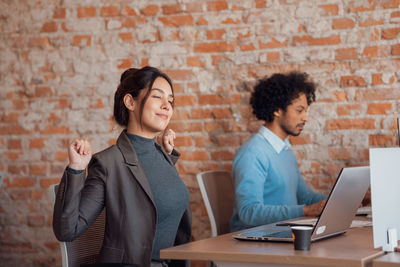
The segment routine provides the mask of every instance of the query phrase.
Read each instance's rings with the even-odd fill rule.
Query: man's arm
[[[235,193],[235,204],[240,221],[249,227],[251,227],[271,223],[292,218],[300,217],[304,215],[302,205],[277,205],[273,204],[269,205],[264,205],[264,184],[268,176],[268,171],[269,165],[268,161],[265,157],[258,156],[255,151],[242,152],[242,154],[239,154],[235,160],[233,167],[233,177]]]

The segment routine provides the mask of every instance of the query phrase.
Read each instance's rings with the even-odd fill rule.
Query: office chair
[[[71,242],[60,242],[61,251],[62,257],[62,267],[79,267],[80,265],[85,266],[85,264],[95,264],[97,257],[100,252],[102,245],[104,236],[105,228],[105,208],[101,213],[92,225],[88,228],[86,232],[73,241]],[[50,188],[51,192],[51,196],[54,196],[53,201],[54,203],[58,189],[58,185],[52,185]]]
[[[233,214],[234,196],[233,182],[230,173],[225,171],[205,171],[196,175],[203,200],[210,220],[212,237],[230,232],[230,220]]]

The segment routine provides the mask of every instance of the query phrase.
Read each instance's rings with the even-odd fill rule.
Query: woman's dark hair
[[[143,111],[144,105],[149,95],[154,82],[158,77],[162,77],[170,84],[173,95],[173,87],[171,79],[167,75],[156,68],[147,66],[140,69],[132,68],[128,69],[121,74],[120,83],[115,93],[114,98],[114,118],[117,123],[122,126],[127,126],[129,119],[129,112],[124,103],[124,98],[126,94],[130,94],[134,99],[138,98],[142,90],[147,89],[146,93],[142,100],[140,104],[139,113],[140,120],[141,120]]]
[[[313,82],[308,80],[308,75],[305,73],[291,72],[286,74],[274,74],[270,77],[259,80],[255,87],[250,99],[250,103],[253,109],[253,113],[259,120],[263,120],[267,122],[272,122],[274,119],[274,112],[280,110],[286,111],[287,107],[294,100],[300,96],[300,94],[304,93],[307,99],[308,105],[315,101],[315,90],[316,86]]]

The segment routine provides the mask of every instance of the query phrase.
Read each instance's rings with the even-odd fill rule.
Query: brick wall
[[[178,165],[178,171],[191,192],[194,239],[206,238],[210,233],[208,221],[195,178],[197,172],[214,169],[230,170],[235,150],[257,130],[261,122],[255,120],[248,105],[250,91],[257,78],[277,72],[300,70],[309,73],[318,84],[317,101],[310,109],[310,120],[302,136],[291,139],[302,174],[312,187],[321,192],[328,192],[340,168],[344,166],[368,164],[368,147],[397,146],[395,118],[399,115],[400,95],[399,85],[400,65],[400,0],[311,1],[271,0],[163,1],[159,0],[145,1],[112,0],[16,1],[0,1],[0,170],[4,175],[0,193],[0,260],[2,266],[60,266],[61,256],[51,228],[52,205],[47,187],[58,182],[67,162],[66,147],[70,139],[79,136],[90,138],[96,152],[114,142],[120,130],[112,120],[113,95],[121,73],[125,68],[152,65],[165,71],[174,79],[176,90],[176,109],[171,126],[177,133],[177,146],[183,155]]]

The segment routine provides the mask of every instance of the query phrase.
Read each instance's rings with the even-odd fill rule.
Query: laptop
[[[305,225],[314,227],[311,237],[311,241],[314,241],[345,233],[350,226],[361,203],[370,185],[370,173],[369,166],[363,166],[361,167],[347,167],[342,169],[339,174],[322,211],[319,217],[313,220],[307,219],[306,221],[297,219],[285,221],[245,230],[233,235],[234,238],[238,240],[274,241],[293,242],[290,226],[297,225]]]

